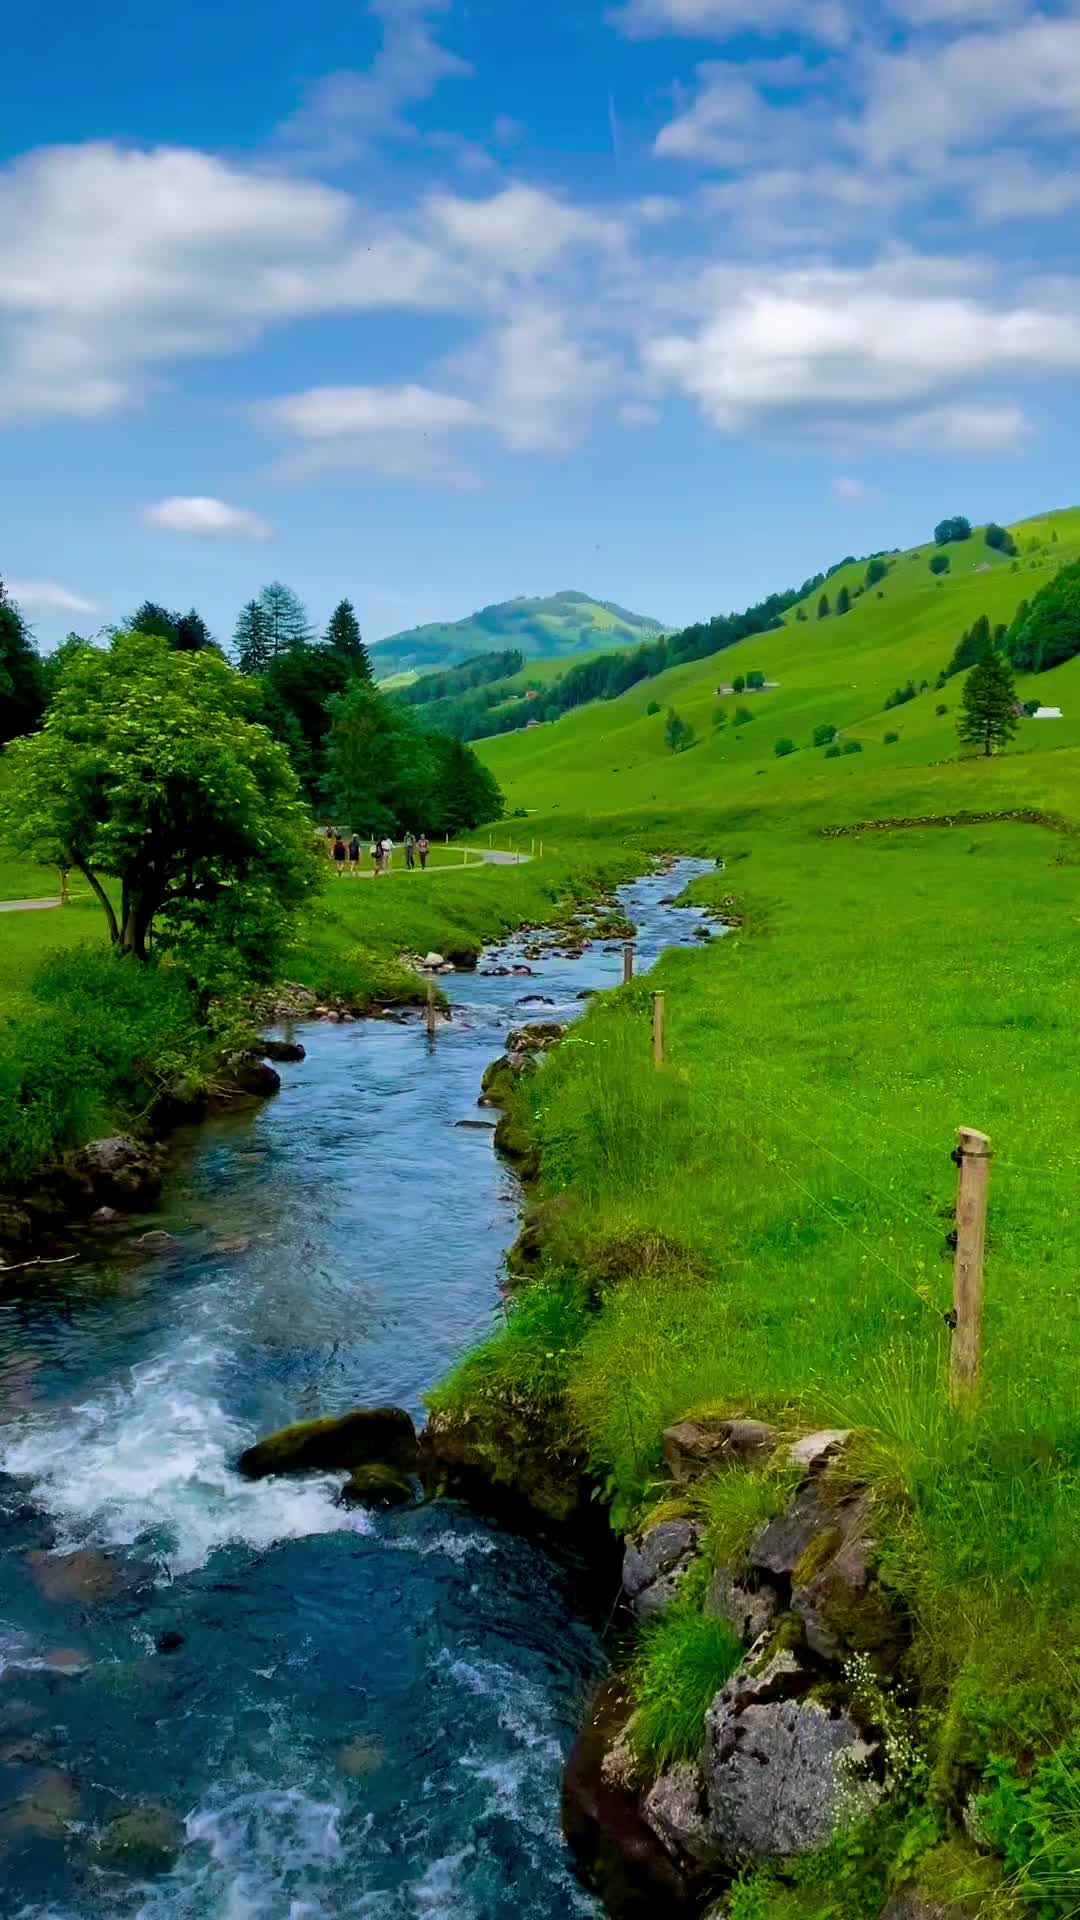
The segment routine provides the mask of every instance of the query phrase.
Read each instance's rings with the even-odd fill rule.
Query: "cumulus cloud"
[[[425,201],[427,219],[451,248],[460,251],[478,264],[485,263],[510,276],[531,277],[550,268],[563,255],[579,248],[612,248],[623,244],[627,230],[622,222],[576,206],[530,185],[516,184],[483,199],[472,199],[436,193]]]
[[[1026,132],[1037,139],[1073,133],[1080,125],[1080,20],[1053,20],[1039,14],[1009,30],[965,34],[942,47],[917,42],[901,53],[877,54],[869,64],[866,106],[854,136],[863,154],[874,166],[903,161],[924,175],[937,175],[950,153],[991,148],[997,140]]]
[[[481,416],[469,400],[419,385],[408,384],[397,386],[319,387],[288,395],[265,404],[259,411],[265,421],[308,439],[340,439],[367,434],[401,433],[412,434],[443,433],[458,427],[476,424]]]
[[[368,12],[381,22],[382,45],[367,71],[344,70],[323,77],[313,86],[300,108],[279,127],[279,138],[303,152],[309,161],[332,166],[348,162],[376,139],[416,140],[417,135],[402,110],[429,100],[443,80],[470,76],[471,65],[441,45],[432,31],[432,17],[448,12],[450,0],[369,0]]]
[[[9,597],[24,610],[47,612],[67,612],[81,614],[94,614],[98,610],[95,603],[55,582],[30,579],[25,580],[9,578],[5,583]]]
[[[272,530],[268,522],[259,513],[231,505],[219,498],[204,496],[173,496],[145,506],[142,511],[143,522],[149,527],[178,534],[212,537],[234,537],[259,540],[269,538]]]
[[[743,0],[629,0],[609,16],[630,37],[672,34],[723,39],[746,33],[771,36],[792,29],[824,43],[841,45],[851,36],[852,12],[841,0],[759,0],[751,10]]]
[[[653,375],[694,398],[708,419],[726,433],[752,428],[872,432],[895,441],[908,436],[950,451],[1013,444],[1026,428],[1018,407],[998,402],[988,408],[976,392],[969,401],[945,400],[958,386],[1031,374],[1075,373],[1080,367],[1080,316],[1067,306],[998,303],[977,289],[971,269],[960,264],[907,259],[866,269],[830,268],[782,271],[766,278],[717,273],[707,285],[711,309],[697,331],[659,335],[645,349]]]

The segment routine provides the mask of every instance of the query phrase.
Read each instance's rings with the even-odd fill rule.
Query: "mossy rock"
[[[343,1504],[356,1504],[374,1508],[411,1505],[415,1498],[415,1490],[411,1477],[397,1469],[378,1462],[355,1468],[340,1495]]]
[[[527,1181],[535,1178],[539,1172],[540,1160],[539,1147],[526,1127],[513,1113],[503,1113],[495,1130],[494,1143],[497,1151],[514,1165],[522,1180]]]
[[[377,1463],[407,1474],[416,1468],[417,1438],[413,1421],[406,1411],[391,1406],[357,1410],[342,1417],[315,1420],[292,1425],[259,1441],[240,1456],[237,1469],[250,1480],[293,1472],[353,1469]]]
[[[510,1400],[493,1400],[433,1411],[422,1437],[421,1467],[425,1485],[433,1492],[454,1492],[484,1507],[520,1514],[572,1529],[585,1520],[595,1526],[595,1508],[591,1503],[584,1459],[566,1445],[565,1421],[555,1410],[546,1415],[537,1408],[515,1406]]]
[[[178,1859],[183,1842],[183,1827],[177,1816],[165,1808],[149,1805],[134,1808],[110,1821],[99,1837],[97,1851],[99,1863],[107,1868],[141,1878],[170,1871]]]

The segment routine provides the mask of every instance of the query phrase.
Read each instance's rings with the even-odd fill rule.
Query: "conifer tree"
[[[266,671],[272,656],[267,618],[259,600],[252,600],[245,605],[238,618],[234,634],[234,643],[239,671],[248,675],[259,675]]]
[[[355,676],[370,684],[374,681],[368,651],[362,640],[360,628],[352,603],[344,597],[333,611],[325,634],[325,645],[345,660]]]
[[[294,592],[281,582],[273,582],[262,588],[258,596],[258,601],[266,620],[271,657],[275,657],[289,648],[306,646],[311,638],[311,629],[306,608]]]
[[[1011,666],[996,649],[991,648],[971,670],[965,681],[961,698],[961,714],[957,724],[958,735],[965,744],[980,747],[986,757],[1013,738],[1017,730],[1015,686]]]
[[[215,641],[205,621],[193,606],[186,614],[173,616],[175,624],[175,636],[174,645],[178,651],[193,652],[216,646]]]
[[[829,616],[831,612],[830,600],[826,594],[822,594],[818,604],[817,615],[819,620]]]
[[[842,586],[837,597],[836,609],[837,615],[844,615],[848,613],[850,609],[851,601],[849,591],[846,586]]]

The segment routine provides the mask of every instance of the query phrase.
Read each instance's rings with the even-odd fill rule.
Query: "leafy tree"
[[[186,614],[174,616],[175,626],[175,646],[178,651],[194,652],[211,647],[216,647],[216,643],[206,623],[193,606]]]
[[[713,712],[712,717],[712,723],[715,729],[722,730],[728,723],[728,715],[726,709],[717,707]]]
[[[733,678],[732,685],[732,689],[735,694],[740,694],[744,692],[747,684],[746,677],[742,674],[738,674]]]
[[[1080,562],[1073,562],[1060,569],[1054,578],[1037,592],[1029,607],[1020,608],[1007,636],[1006,651],[1013,665],[1020,671],[1042,672],[1071,658],[1080,651]]]
[[[266,613],[258,600],[251,600],[245,605],[237,619],[233,642],[236,651],[238,668],[244,675],[259,675],[266,670],[272,657],[269,626]]]
[[[266,618],[270,654],[275,657],[288,648],[306,646],[311,638],[311,629],[307,612],[299,598],[290,588],[280,582],[273,582],[259,590],[258,602]]]
[[[850,611],[851,599],[847,585],[841,587],[837,596],[836,611],[838,615],[845,615]]]
[[[42,668],[30,631],[17,606],[7,595],[0,580],[0,745],[39,726],[45,703],[45,685]]]
[[[971,667],[984,657],[994,644],[988,616],[983,613],[973,624],[972,628],[963,633],[938,683],[942,687],[948,678]]]
[[[841,756],[843,749],[839,741],[834,741],[825,748],[824,758],[835,758]]]
[[[340,819],[365,832],[442,831],[477,825],[502,814],[502,797],[496,782],[469,747],[444,735],[423,733],[406,710],[382,696],[360,679],[349,679],[343,692],[330,701],[331,726],[327,744],[326,795]]]
[[[935,527],[934,534],[936,544],[941,545],[965,541],[971,537],[972,529],[969,520],[962,516],[955,516],[944,520]]]
[[[774,755],[779,758],[788,756],[796,751],[795,742],[787,737],[783,737],[774,742]]]
[[[735,709],[733,720],[734,726],[741,727],[751,722],[754,716],[751,711],[744,706],[740,706]]]
[[[119,632],[108,649],[78,648],[69,658],[41,732],[12,746],[5,811],[16,842],[52,863],[80,870],[102,907],[112,944],[122,954],[147,959],[151,930],[204,986],[212,980],[272,977],[294,908],[316,882],[309,821],[287,755],[251,717],[253,692],[213,649],[176,656],[165,637]],[[119,913],[106,888],[107,877],[119,882]]]
[[[831,608],[828,595],[822,594],[818,604],[817,613],[817,617],[819,620],[829,616],[831,612]]]
[[[289,648],[272,658],[261,679],[259,716],[272,734],[288,748],[296,772],[310,801],[318,802],[326,769],[325,745],[331,722],[329,702],[344,690],[350,677],[345,659],[325,646]]]
[[[916,689],[913,681],[909,680],[905,686],[897,688],[884,702],[884,710],[890,710],[914,700],[916,696]]]
[[[831,723],[824,723],[814,728],[812,739],[815,747],[823,746],[832,742],[837,737],[837,728]]]
[[[950,572],[951,566],[951,557],[943,553],[932,555],[928,564],[931,575],[942,576]]]
[[[696,736],[695,731],[691,725],[683,720],[673,708],[669,707],[665,727],[665,740],[670,752],[677,753],[685,751],[695,744]]]
[[[761,670],[750,670],[746,676],[746,685],[747,689],[755,691],[763,690],[766,685],[766,673]]]
[[[797,623],[804,623],[807,621],[807,615],[805,609],[800,605],[796,610],[795,617]]]
[[[93,643],[88,639],[70,630],[61,643],[40,662],[46,706],[50,703],[71,658],[78,650],[91,647]]]
[[[898,743],[900,736],[896,731],[887,731],[883,737],[883,743],[887,745]]]
[[[352,604],[347,598],[341,600],[332,614],[326,631],[325,645],[343,659],[356,675],[370,684],[374,681],[369,655],[362,639],[359,624]]]
[[[996,523],[991,522],[987,526],[985,533],[985,540],[987,547],[1011,556],[1016,554],[1017,550],[1015,542],[1011,534],[1004,528]]]
[[[995,748],[1003,746],[1014,737],[1017,730],[1015,686],[1011,666],[1001,654],[993,650],[972,668],[965,681],[961,698],[962,711],[957,723],[957,731],[962,743],[981,747],[986,758],[990,757]]]
[[[862,744],[859,740],[849,739],[842,743],[841,749],[842,755],[860,754],[863,750]]]
[[[435,736],[431,740],[436,759],[436,785],[429,818],[421,817],[413,823],[417,829],[454,832],[470,830],[502,816],[505,803],[495,777],[468,745],[443,736]]]
[[[651,700],[646,705],[645,712],[647,716],[654,716],[662,711],[660,703],[655,700]]]
[[[146,600],[123,622],[126,630],[165,638],[171,646],[176,646],[177,626],[176,616],[162,605]]]
[[[867,588],[873,588],[886,578],[889,570],[887,562],[882,557],[874,557],[869,563],[867,570],[865,582]]]

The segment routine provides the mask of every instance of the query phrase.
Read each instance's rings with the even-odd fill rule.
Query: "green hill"
[[[544,598],[520,598],[487,606],[457,622],[429,624],[388,637],[371,647],[372,664],[380,681],[455,667],[478,655],[511,647],[519,649],[528,659],[559,659],[608,648],[635,646],[667,630],[657,621],[573,590],[564,590]]]

